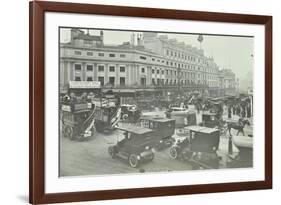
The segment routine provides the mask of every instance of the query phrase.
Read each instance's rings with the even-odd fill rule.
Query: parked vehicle
[[[119,100],[113,96],[109,97],[97,97],[93,99],[92,98],[92,103],[94,103],[96,108],[95,111],[94,115],[95,121],[95,127],[97,131],[98,132],[102,132],[106,130],[113,130],[120,120],[121,116],[121,108],[117,106],[117,101]]]
[[[118,157],[126,160],[131,167],[136,168],[142,163],[146,162],[151,161],[154,159],[154,155],[153,146],[154,145],[153,130],[146,128],[128,125],[123,125],[116,128],[123,131],[124,131],[124,137],[122,140],[118,141],[116,145],[111,146],[108,148],[108,152],[111,157],[114,158]]]
[[[170,149],[170,157],[173,159],[185,160],[191,163],[192,167],[195,169],[203,168],[208,169],[215,168],[219,168],[219,163],[221,159],[217,154],[220,138],[220,133],[218,129],[211,128],[199,126],[189,126],[184,129],[189,130],[189,135],[179,138],[175,143]]]
[[[203,126],[211,128],[218,127],[220,122],[219,121],[217,117],[217,114],[215,113],[213,113],[209,111],[204,111],[202,114],[202,124]]]
[[[196,112],[192,110],[189,110],[185,108],[179,107],[170,107],[166,113],[165,113],[167,118],[173,119],[175,120],[175,124],[177,128],[181,128],[186,126],[195,125],[197,124],[196,116]]]
[[[102,107],[96,107],[95,114],[94,113],[95,123],[95,127],[97,131],[98,132],[102,132],[106,130],[108,130],[110,131],[115,129],[115,127],[118,123],[121,117],[121,108],[112,107],[108,106],[104,106]]]
[[[62,132],[63,136],[68,138],[72,140],[78,139],[81,140],[85,138],[92,137],[94,134],[95,130],[94,123],[95,123],[94,116],[95,110],[95,106],[90,103],[84,102],[69,102],[61,105],[61,112]]]
[[[154,131],[153,135],[155,139],[156,142],[154,146],[155,146],[155,148],[159,150],[169,147],[174,143],[174,139],[172,136],[174,135],[175,131],[175,120],[161,117],[149,116],[142,116],[140,119],[141,128],[142,127],[151,129]]]

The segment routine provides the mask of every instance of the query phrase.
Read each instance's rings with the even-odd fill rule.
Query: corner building
[[[145,32],[142,34],[132,34],[130,42],[125,42],[120,45],[104,45],[104,34],[102,30],[99,35],[93,35],[78,29],[71,29],[71,39],[69,43],[60,43],[60,92],[67,92],[69,81],[100,81],[103,89],[111,89],[122,96],[136,96],[140,93],[146,92],[155,95],[165,96],[171,94],[183,94],[195,91],[213,96],[218,96],[222,94],[222,81],[221,77],[223,76],[213,58],[204,56],[203,50],[185,44],[174,39],[170,39],[165,35],[159,35],[156,33]],[[235,74],[233,73],[235,81]]]

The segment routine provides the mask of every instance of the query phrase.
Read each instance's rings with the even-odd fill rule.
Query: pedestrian
[[[240,115],[241,109],[240,105],[237,105],[236,115],[237,114],[239,117]]]
[[[247,109],[247,118],[251,118],[251,108],[250,104],[248,104]]]
[[[197,113],[198,113],[199,115],[200,111],[199,103],[196,104]]]
[[[242,108],[242,114],[241,112],[242,118],[244,118],[246,117],[246,107],[244,105]]]
[[[231,119],[232,118],[231,113],[231,106],[229,106],[228,109],[228,118]]]

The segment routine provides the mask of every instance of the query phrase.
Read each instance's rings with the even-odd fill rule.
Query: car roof
[[[120,130],[125,131],[132,133],[137,134],[139,135],[153,132],[153,130],[146,128],[133,125],[121,125],[117,127],[116,128]]]
[[[131,107],[135,106],[137,105],[131,104],[123,104],[120,106]]]
[[[174,121],[174,119],[164,118],[165,117],[150,116],[141,116],[140,120],[141,119],[145,120],[149,120],[157,122],[167,122]]]
[[[207,112],[203,112],[202,115],[218,115],[216,113],[212,113],[208,111]]]
[[[208,134],[218,131],[218,129],[214,128],[205,127],[201,126],[193,125],[195,126],[188,126],[184,128],[187,129],[191,131],[199,132],[204,133],[208,133]]]

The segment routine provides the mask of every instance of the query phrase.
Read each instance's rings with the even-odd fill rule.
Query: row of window
[[[152,78],[152,84],[155,85],[159,85],[163,84],[170,85],[177,84],[179,81],[182,84],[188,85],[189,84],[194,84],[195,82],[195,80],[182,80],[178,81],[177,79],[159,79]],[[123,86],[127,84],[126,83],[125,77],[120,77],[119,80],[119,85]],[[115,86],[115,77],[109,77],[108,84]],[[105,84],[104,77],[100,76],[99,75],[98,80],[102,86]],[[142,86],[146,85],[146,78],[141,78],[141,84]],[[82,81],[81,76],[75,76],[75,81]],[[93,81],[93,77],[91,76],[89,76],[85,79],[88,81]],[[197,83],[202,83],[207,84],[207,82],[198,80]],[[209,84],[213,86],[217,84],[214,83],[211,83]]]
[[[113,58],[117,56],[118,55],[114,53],[110,53],[109,52],[108,57],[112,57]],[[82,55],[82,51],[75,50],[74,53],[76,55]],[[91,51],[87,51],[86,54],[88,56],[92,56],[95,54]],[[102,52],[98,52],[98,56],[100,57],[104,57],[105,55],[106,54]],[[127,56],[124,54],[119,54],[120,59],[121,58],[125,58]]]
[[[108,85],[109,84],[110,84],[114,86],[115,84],[115,77],[109,77]],[[125,77],[120,77],[119,80],[119,85],[125,85],[126,83]],[[98,80],[101,84],[103,86],[105,82],[104,79],[105,78],[101,76],[97,78],[99,79]],[[75,81],[80,81],[82,80],[81,76],[75,76],[75,80],[74,78]],[[91,76],[89,76],[85,79],[88,81],[93,81],[93,77]]]
[[[182,52],[170,50],[168,49],[166,49],[166,56],[170,57],[174,57],[179,59],[186,60],[193,62],[204,63],[202,64],[208,65],[208,62],[205,60],[198,58],[195,57]]]
[[[196,83],[195,80],[183,80],[177,81],[179,80],[174,79],[174,80],[172,79],[168,80],[170,79],[163,80],[165,79],[154,79],[153,77],[152,82],[152,84],[155,85],[177,85],[179,81],[180,83],[180,84],[185,85],[195,84]],[[198,80],[197,83],[199,84],[204,82],[205,84],[206,82]]]
[[[199,66],[191,65],[189,63],[189,65],[181,63],[174,62],[170,61],[166,61],[166,65],[168,66],[172,66],[176,67],[189,69],[194,70],[197,68],[198,70],[202,70],[202,71],[206,72],[208,71],[213,72],[215,71],[211,69],[207,69]],[[157,59],[157,62],[165,63],[165,61],[163,60],[152,58],[152,61],[156,61]],[[109,53],[108,56],[112,58],[116,57],[117,54],[113,53]],[[76,51],[78,50],[74,51],[75,55],[82,55],[82,51]],[[142,55],[138,57],[142,60],[147,60],[147,57]],[[104,57],[106,53],[100,52],[98,54],[99,57]],[[93,56],[93,52],[89,51],[88,51],[85,53],[89,56]],[[195,62],[195,58],[191,56],[188,56],[188,59]],[[124,54],[119,54],[120,59],[121,58],[125,58],[127,56]],[[168,52],[169,54],[169,50],[167,50]],[[172,51],[171,52],[172,54]]]
[[[168,50],[167,48],[166,52],[166,56],[174,57],[179,58],[186,60],[192,61],[195,62],[196,60],[197,59],[193,56],[192,56],[182,53],[176,51]]]
[[[81,71],[82,69],[82,65],[80,64],[75,64],[74,69],[75,67],[75,71]],[[105,66],[103,65],[98,65],[98,72],[104,72]],[[86,65],[86,71],[93,71],[93,65]],[[109,72],[115,72],[115,66],[109,66]],[[126,68],[125,70],[125,66],[120,66],[119,68],[119,72],[125,72]]]
[[[180,72],[179,76],[184,76],[185,78],[190,77],[195,77],[195,74],[192,73]],[[75,64],[75,71],[81,71],[81,64]],[[215,76],[208,76],[202,75],[203,79],[215,79]],[[93,71],[93,65],[87,65],[86,68],[87,71]],[[104,67],[103,65],[99,65],[98,67],[98,71],[100,72],[104,72]],[[109,72],[115,72],[115,66],[109,66]],[[122,66],[118,68],[120,72],[125,72],[125,66]],[[177,71],[170,70],[170,75],[177,75]],[[141,72],[144,73],[145,73],[145,68],[141,68]],[[160,74],[160,69],[156,70],[156,74]],[[152,74],[155,74],[155,70],[153,68],[152,70]],[[169,70],[166,70],[166,75],[169,75]],[[161,70],[162,75],[164,75],[164,70]],[[200,78],[200,75],[198,75],[198,78]]]
[[[189,77],[189,76],[193,77],[194,74],[190,73],[191,74],[184,72],[180,72],[179,75],[182,76]],[[81,71],[82,67],[82,65],[80,64],[75,64],[75,71]],[[90,72],[94,71],[93,70],[93,65],[86,65],[86,70]],[[98,65],[98,72],[104,72],[104,65]],[[115,66],[109,66],[109,72],[115,72]],[[125,66],[120,66],[119,68],[119,72],[125,72]],[[174,75],[176,76],[178,72],[176,71],[170,70],[170,75]],[[207,76],[208,79],[215,79],[215,77],[213,76]],[[144,72],[146,71],[144,67],[142,67],[141,70],[142,73],[146,73]],[[156,71],[156,74],[160,74],[160,70],[158,68]],[[164,70],[161,70],[161,74],[163,75],[165,74]],[[155,74],[155,69],[152,69],[152,74]],[[169,75],[169,70],[166,70],[166,75]],[[203,78],[205,78],[207,77],[203,75]],[[200,77],[200,75],[197,76]]]

